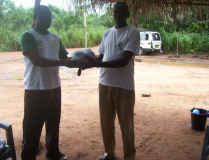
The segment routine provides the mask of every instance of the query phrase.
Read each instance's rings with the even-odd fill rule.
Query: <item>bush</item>
[[[85,47],[85,30],[84,26],[79,26],[71,25],[68,30],[57,30],[57,29],[52,27],[52,28],[48,29],[52,32],[60,36],[61,40],[62,40],[63,44],[66,48],[76,48]],[[92,47],[100,44],[101,41],[104,33],[107,29],[106,27],[100,26],[87,26],[87,45],[88,47]]]
[[[159,31],[161,35],[162,41],[162,47],[163,51],[168,52],[177,52],[177,34],[178,36],[178,52],[194,53],[195,52],[209,52],[209,35],[207,34],[200,34],[180,33],[174,32],[170,33],[165,31],[164,28],[160,28]]]
[[[24,9],[23,7],[16,7],[12,1],[11,5],[5,8],[0,8],[1,17],[0,30],[0,52],[17,51],[21,51],[20,40],[23,33],[31,28],[32,24],[33,10],[32,8],[28,9]],[[68,11],[60,10],[57,6],[48,5],[52,13],[52,22],[51,26],[48,30],[58,35],[61,39],[63,43],[66,48],[85,47],[85,28],[83,25],[83,13],[80,13],[80,15],[76,15],[76,13],[72,11]],[[95,15],[90,14],[87,18],[88,23],[92,24],[87,26],[87,43],[88,47],[99,45],[102,39],[103,35],[105,31],[108,27],[103,26],[99,23],[102,18]],[[6,2],[11,0],[2,0]]]

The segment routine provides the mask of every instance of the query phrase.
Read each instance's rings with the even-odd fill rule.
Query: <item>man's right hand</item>
[[[68,58],[63,60],[65,64],[66,67],[71,68],[79,68],[78,63],[77,61],[72,61],[71,58]]]

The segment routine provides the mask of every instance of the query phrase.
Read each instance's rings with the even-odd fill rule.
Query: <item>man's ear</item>
[[[127,13],[127,18],[129,18],[130,14],[130,12]]]

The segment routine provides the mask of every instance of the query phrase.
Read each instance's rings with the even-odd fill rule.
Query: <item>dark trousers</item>
[[[61,89],[60,87],[55,89],[49,90],[25,90],[25,95],[24,100],[25,104],[24,108],[23,131],[22,152],[21,154],[22,160],[36,160],[36,155],[38,151],[39,143],[43,125],[45,121],[46,135],[46,156],[51,159],[59,159],[60,154],[58,145],[59,139],[59,129],[61,110]]]

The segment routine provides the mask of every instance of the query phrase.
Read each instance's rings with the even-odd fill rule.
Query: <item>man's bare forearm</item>
[[[70,58],[62,60],[55,60],[49,59],[42,57],[38,56],[40,57],[38,57],[32,62],[34,66],[45,67],[51,67],[60,66],[64,66],[72,68],[76,68],[76,62],[72,61]]]
[[[50,67],[61,66],[65,66],[71,68],[77,68],[77,66],[76,62],[71,60],[71,59],[66,56],[65,56],[60,60],[56,60],[50,59],[43,57],[39,56],[37,51],[27,51],[29,52],[25,52],[25,56],[27,56],[34,66],[45,67]]]
[[[110,61],[104,62],[97,61],[96,66],[97,67],[112,68],[117,68],[126,66],[128,63],[128,61],[126,61],[121,58],[118,59]]]
[[[133,55],[134,54],[130,52],[127,54],[128,53],[124,54],[122,54],[124,55],[120,58],[114,60],[103,62],[102,63],[103,56],[101,53],[100,55],[97,59],[96,57],[95,67],[99,67],[110,68],[117,68],[126,66],[130,60]]]

